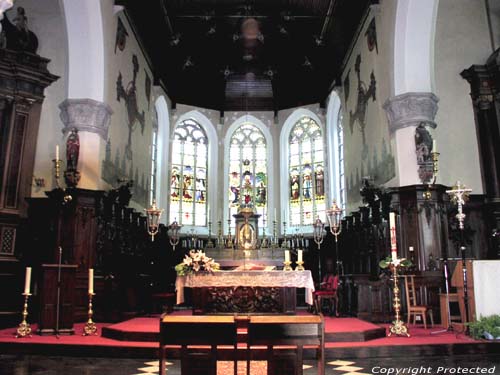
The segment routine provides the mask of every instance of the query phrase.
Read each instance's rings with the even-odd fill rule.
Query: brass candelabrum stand
[[[432,194],[430,190],[430,186],[435,184],[436,182],[438,171],[438,162],[440,153],[433,151],[435,152],[431,152],[432,164],[432,168],[433,168],[432,172],[431,183],[427,185],[427,187],[426,191],[424,191],[423,195],[424,199],[428,200],[432,198]]]
[[[89,292],[88,315],[88,319],[84,327],[84,331],[83,336],[97,335],[97,329],[96,325],[93,321],[92,319],[93,313],[93,309],[92,300],[95,293]]]
[[[229,248],[234,249],[233,238],[232,239],[231,228],[231,219],[229,219],[227,220],[228,224],[228,232],[226,240],[226,247]]]
[[[283,271],[291,271],[293,270],[291,266],[292,262],[290,261],[284,261],[283,264],[284,264]]]
[[[277,222],[275,219],[273,222],[273,236],[271,246],[271,248],[275,249],[279,247],[277,232]]]
[[[214,248],[214,244],[212,240],[211,233],[212,222],[210,221],[208,221],[208,239],[207,243],[206,248]]]
[[[400,308],[401,308],[400,291],[398,283],[398,271],[400,259],[395,262],[391,262],[390,266],[393,274],[393,280],[394,284],[393,291],[393,305],[395,312],[395,319],[389,328],[388,336],[391,336],[392,334],[399,335],[406,335],[407,337],[411,337],[405,324],[401,319]]]
[[[29,336],[30,338],[31,336],[31,330],[32,332],[30,325],[27,321],[26,319],[28,315],[28,300],[31,295],[30,293],[23,293],[24,299],[24,305],[22,315],[22,321],[17,329],[16,338]]]
[[[222,228],[222,222],[220,219],[218,222],[217,242],[217,246],[219,249],[223,249],[224,247],[224,240]]]

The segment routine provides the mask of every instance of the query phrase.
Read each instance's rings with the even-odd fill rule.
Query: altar
[[[274,313],[279,314],[295,314],[296,308],[296,288],[305,288],[305,302],[311,306],[313,302],[314,283],[310,270],[298,271],[285,271],[273,270],[271,271],[221,271],[205,274],[190,274],[186,276],[179,276],[176,281],[177,297],[177,303],[184,303],[183,291],[184,287],[192,288],[192,294],[193,314],[233,314],[237,313],[246,314]]]

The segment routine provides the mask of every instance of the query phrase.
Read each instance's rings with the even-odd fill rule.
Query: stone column
[[[419,92],[409,92],[388,99],[383,106],[386,112],[389,123],[389,128],[395,139],[395,156],[396,160],[398,181],[397,186],[403,186],[421,184],[422,182],[419,177],[419,167],[417,163],[417,157],[415,139],[415,134],[417,126],[422,123],[431,128],[436,128],[436,124],[434,121],[438,108],[437,104],[439,100],[433,93]]]
[[[81,175],[81,178],[77,188],[95,190],[99,190],[103,189],[102,171],[101,164],[104,157],[105,147],[108,135],[108,130],[111,116],[113,112],[109,106],[105,103],[91,99],[66,99],[59,105],[60,111],[60,117],[64,125],[62,132],[67,134],[74,129],[78,130],[80,141],[80,146],[79,159],[77,168]],[[60,156],[65,166],[65,153]]]

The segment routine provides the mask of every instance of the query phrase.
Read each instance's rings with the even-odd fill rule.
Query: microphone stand
[[[433,334],[437,334],[447,332],[453,332],[454,330],[451,320],[451,314],[449,300],[449,275],[448,262],[448,258],[445,256],[443,259],[443,266],[445,281],[446,302],[447,310],[447,328],[445,329],[440,330],[432,332],[430,333]]]
[[[59,339],[59,330],[60,308],[60,298],[61,280],[61,276],[62,254],[62,248],[60,245],[58,248],[59,252],[58,263],[57,284],[57,289],[56,310],[56,329],[55,327],[56,338]]]

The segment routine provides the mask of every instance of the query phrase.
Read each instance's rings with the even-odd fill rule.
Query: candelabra
[[[93,315],[93,309],[92,300],[95,293],[89,291],[88,296],[89,294],[88,311],[88,319],[84,327],[84,331],[83,336],[96,335],[97,335],[97,329],[96,325],[93,321],[92,319]]]
[[[318,269],[319,281],[320,283],[322,279],[321,268],[321,255],[320,246],[323,241],[325,233],[324,227],[324,223],[321,221],[319,217],[318,217],[314,223],[313,226],[314,230],[313,231],[314,240],[318,247]]]
[[[228,233],[226,237],[226,247],[229,248],[234,249],[233,242],[233,240],[231,232],[231,219],[229,219],[227,220],[228,224]]]
[[[284,264],[283,271],[291,271],[294,269],[291,266],[292,262],[290,261],[284,261],[283,264]]]
[[[433,150],[434,151],[429,154],[431,154],[432,168],[431,183],[427,185],[427,187],[426,191],[424,191],[423,195],[424,199],[428,200],[431,198],[432,194],[430,190],[430,186],[435,184],[437,178],[438,170],[438,162],[440,153],[436,151],[435,145],[435,141],[434,143]]]
[[[208,221],[208,238],[206,247],[208,248],[212,248],[214,247],[214,243],[212,242],[211,231],[211,227],[212,225],[211,221]]]
[[[224,246],[224,240],[222,226],[222,222],[220,219],[218,222],[217,243],[217,247],[221,250]]]
[[[268,242],[266,234],[266,221],[264,216],[263,221],[263,233],[262,240],[260,246],[262,248],[267,248],[268,246]]]
[[[466,188],[466,186],[457,181],[451,190],[447,190],[446,193],[450,196],[451,202],[457,205],[457,215],[455,216],[458,220],[460,232],[460,247],[462,262],[462,270],[464,293],[464,300],[465,318],[466,322],[469,322],[469,307],[467,278],[466,255],[466,249],[464,239],[464,221],[466,216],[463,212],[463,206],[468,199],[471,189]],[[469,330],[468,326],[465,324],[465,333],[467,334]]]
[[[393,274],[393,280],[394,284],[393,291],[393,305],[395,312],[395,319],[389,328],[388,336],[391,336],[392,334],[399,335],[406,335],[407,337],[411,337],[405,324],[401,319],[400,310],[401,306],[400,301],[400,291],[398,283],[398,269],[400,265],[401,259],[394,259],[390,264],[391,269]]]
[[[61,165],[62,161],[59,157],[58,147],[56,153],[56,158],[51,161],[54,163],[54,173],[56,188],[58,191],[62,191],[64,195],[62,197],[62,204],[66,204],[72,201],[72,197],[67,191],[62,189],[59,182],[61,169]]]
[[[23,293],[24,299],[24,303],[22,315],[22,321],[17,329],[16,339],[17,338],[22,337],[31,336],[31,328],[29,323],[27,323],[28,309],[28,300],[31,295],[30,293]]]
[[[277,233],[277,222],[275,219],[273,222],[273,232],[272,239],[271,248],[275,249],[279,247],[279,245]]]
[[[179,242],[180,238],[179,233],[181,227],[176,220],[175,218],[174,221],[170,225],[168,229],[169,243],[173,246],[173,250],[174,252],[176,246]]]
[[[336,266],[337,275],[340,275],[340,269],[341,263],[339,258],[338,243],[338,237],[340,234],[342,229],[341,224],[342,210],[337,204],[335,200],[334,200],[331,208],[327,210],[327,217],[331,234],[334,235],[335,239]]]
[[[282,248],[288,248],[287,231],[287,223],[285,222],[283,222],[283,228],[284,234],[283,232],[284,237],[282,243]]]

